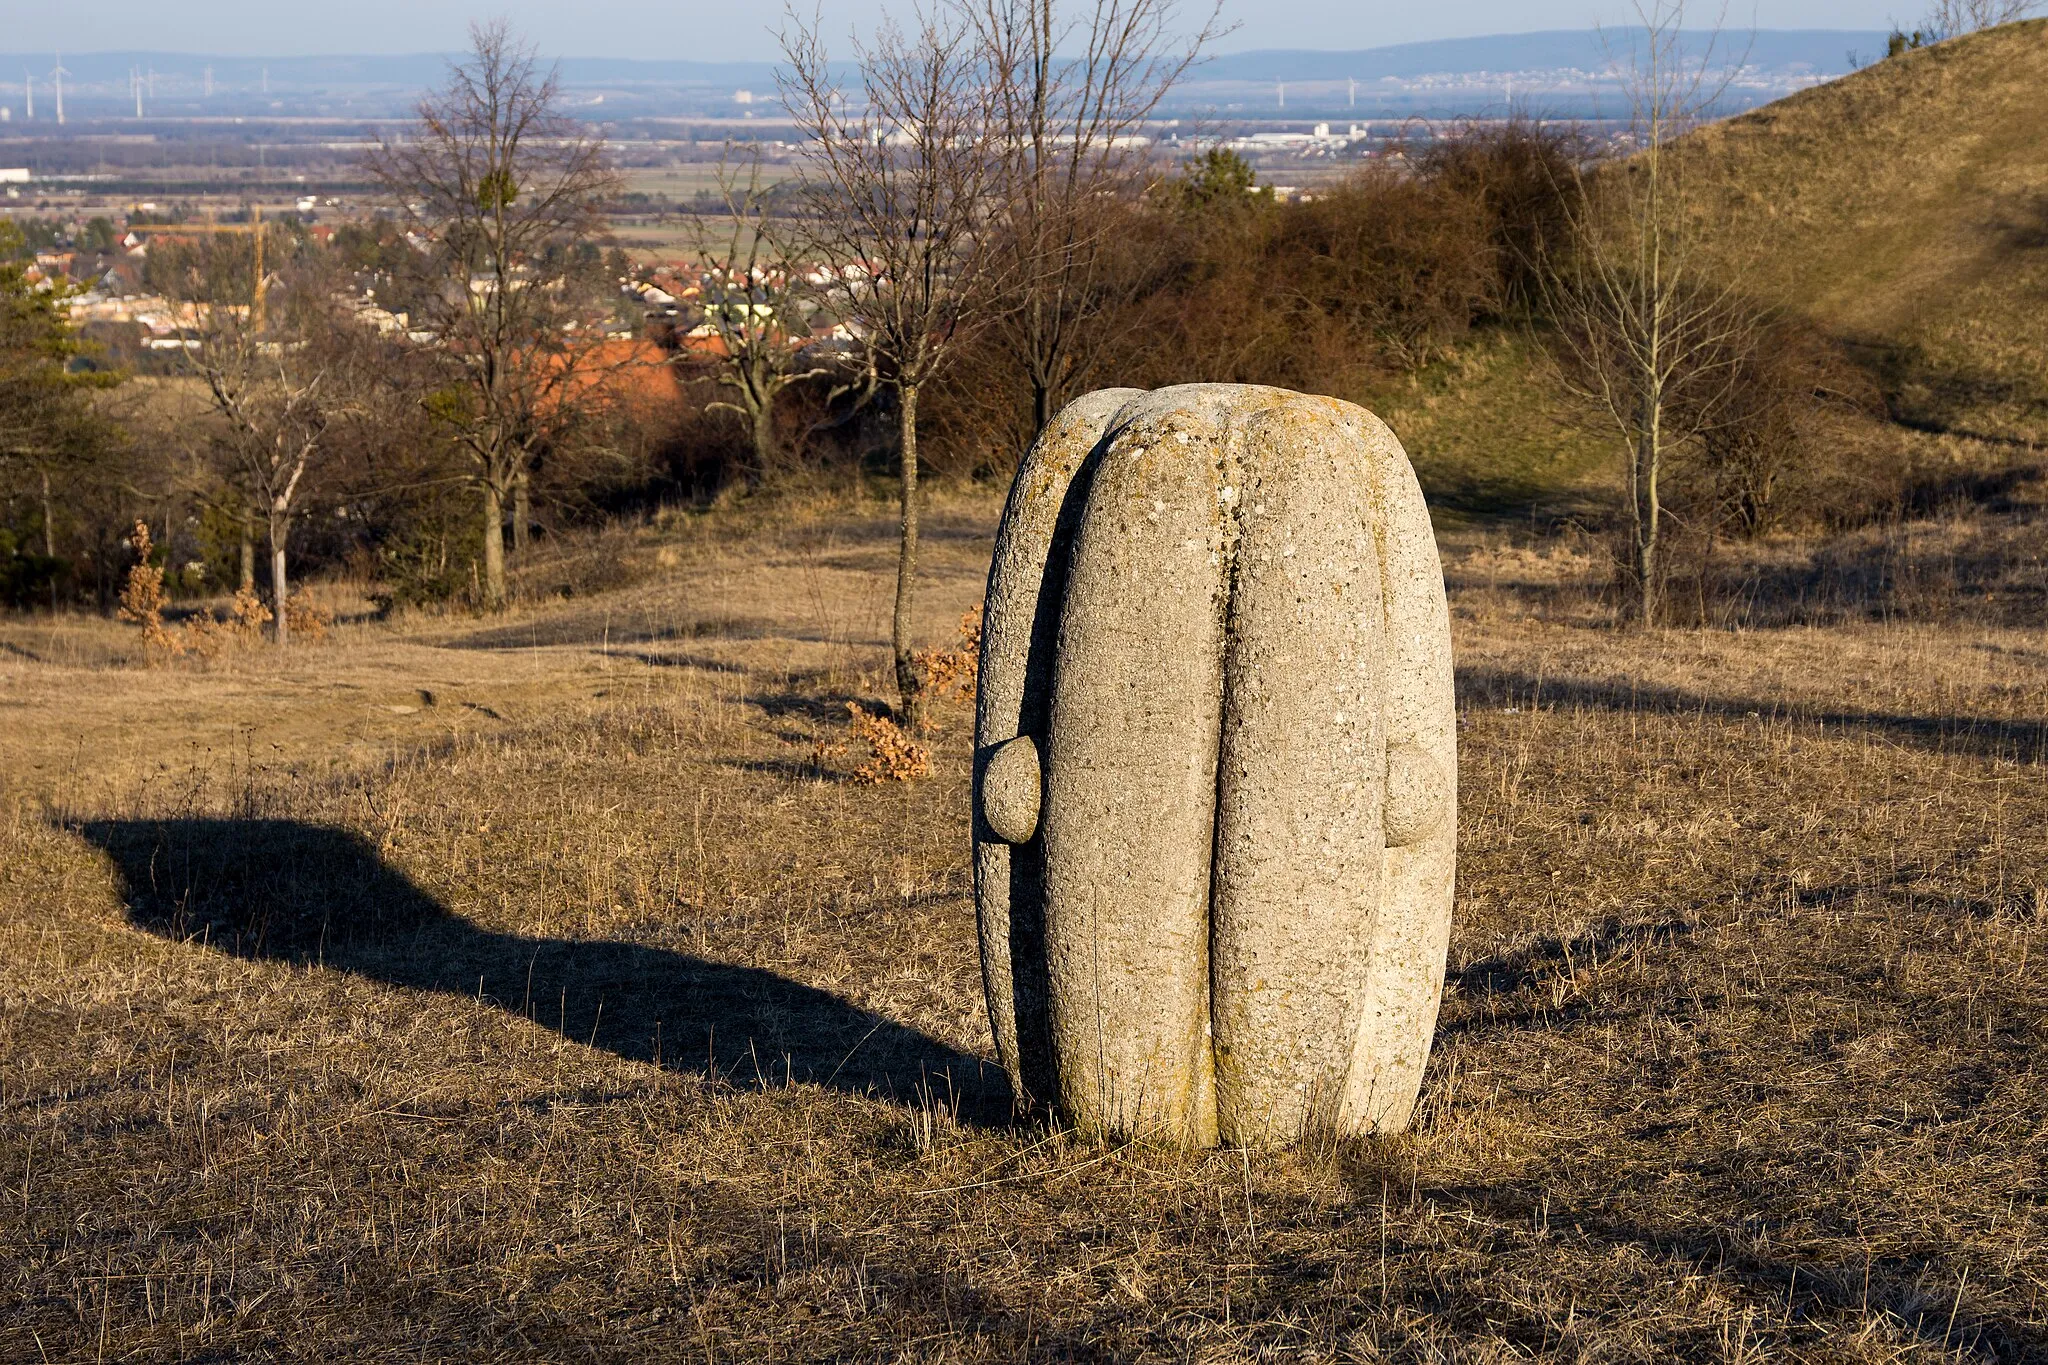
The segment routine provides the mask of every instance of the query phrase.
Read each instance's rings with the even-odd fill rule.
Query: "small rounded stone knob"
[[[981,787],[982,817],[989,830],[1006,843],[1020,845],[1029,841],[1037,831],[1042,792],[1040,759],[1035,742],[1029,735],[1020,735],[995,747],[983,771]]]
[[[1449,815],[1451,806],[1451,783],[1441,764],[1423,748],[1411,743],[1397,743],[1388,747],[1384,823],[1384,837],[1387,847],[1402,847],[1417,843],[1434,833]]]

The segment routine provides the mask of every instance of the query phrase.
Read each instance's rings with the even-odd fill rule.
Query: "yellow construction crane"
[[[252,233],[254,237],[254,268],[255,278],[252,296],[252,322],[259,332],[264,324],[266,287],[264,265],[264,237],[260,206],[251,205],[251,222],[244,224],[218,224],[211,222],[196,224],[156,224],[130,227],[130,231],[137,234]]]

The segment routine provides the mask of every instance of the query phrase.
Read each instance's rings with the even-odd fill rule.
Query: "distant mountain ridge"
[[[1340,81],[1548,69],[1604,70],[1642,40],[1640,28],[1558,30],[1414,42],[1360,50],[1264,49],[1215,55],[1189,74],[1190,84],[1218,81]],[[217,86],[246,86],[268,82],[275,91],[297,87],[421,88],[437,83],[455,54],[236,57],[149,51],[109,51],[65,54],[70,80],[82,85],[127,82],[131,69],[154,70],[158,78],[201,79],[209,66]],[[1761,68],[1833,74],[1850,70],[1849,54],[1856,50],[1866,60],[1882,54],[1887,34],[1880,30],[1733,30],[1717,35],[1693,31],[1682,36],[1688,53],[1716,52]],[[566,56],[558,61],[566,85],[733,85],[772,89],[776,63]],[[55,53],[0,55],[0,90],[26,68],[40,85],[47,84]]]
[[[1646,32],[1637,26],[1599,30],[1556,30],[1418,42],[1352,51],[1273,49],[1219,55],[1208,60],[1192,75],[1191,80],[1279,80],[1324,81],[1553,69],[1606,70],[1643,44]],[[1701,30],[1681,33],[1681,47],[1690,59],[1709,54],[1717,60],[1777,70],[1805,69],[1825,75],[1850,71],[1849,53],[1856,51],[1864,61],[1883,55],[1888,34],[1881,30]]]

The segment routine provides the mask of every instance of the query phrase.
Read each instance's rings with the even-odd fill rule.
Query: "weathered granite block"
[[[985,611],[976,741],[976,884],[984,973],[998,1054],[1017,1086],[1090,1130],[1148,1134],[1193,1144],[1284,1142],[1316,1127],[1352,1132],[1399,1130],[1411,1116],[1433,1032],[1447,947],[1455,856],[1455,723],[1447,610],[1429,516],[1405,454],[1383,423],[1355,405],[1256,386],[1186,385],[1157,391],[1107,390],[1077,400],[1048,426],[1021,467],[1000,527]]]

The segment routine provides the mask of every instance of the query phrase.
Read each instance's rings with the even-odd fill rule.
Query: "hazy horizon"
[[[362,0],[344,9],[284,11],[247,0],[222,0],[169,8],[136,0],[103,0],[88,7],[59,3],[11,20],[7,44],[15,53],[153,51],[247,57],[384,56],[438,54],[461,49],[471,19],[505,17],[544,54],[568,58],[635,58],[714,61],[768,61],[777,55],[774,32],[782,13],[759,6],[719,8],[702,2],[658,8],[612,0],[586,0],[572,12],[535,0],[473,6],[437,0]],[[1380,15],[1334,0],[1224,0],[1223,22],[1237,25],[1210,49],[1220,54],[1273,49],[1359,50],[1434,40],[1627,25],[1636,18],[1630,4],[1616,0],[1476,0],[1463,6],[1390,8]],[[1744,11],[1702,5],[1688,15],[1688,26],[1738,29],[1866,31],[1890,26],[1895,7],[1869,0],[1790,0]],[[834,46],[902,5],[899,0],[835,0],[818,6]]]

